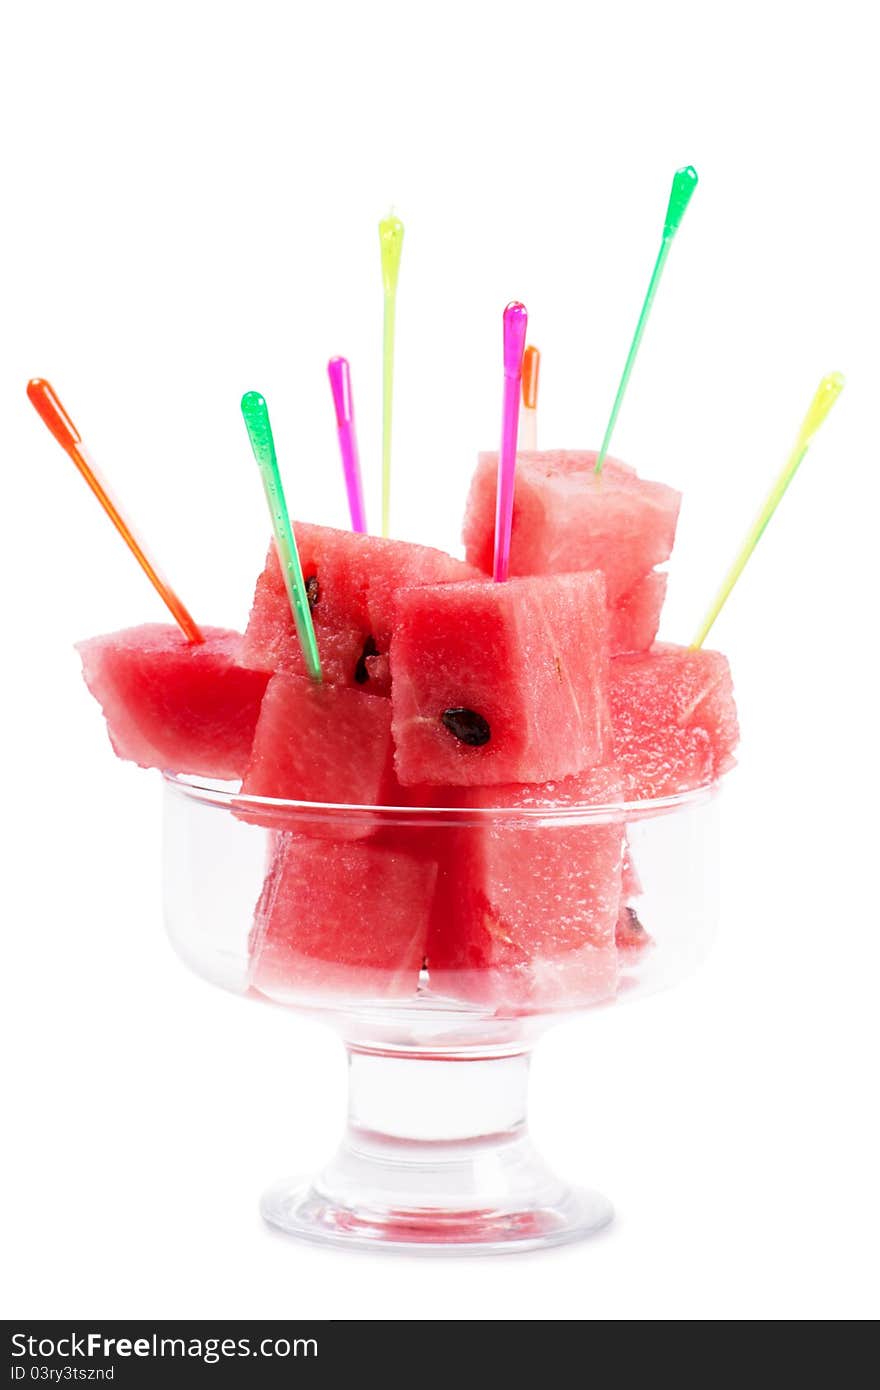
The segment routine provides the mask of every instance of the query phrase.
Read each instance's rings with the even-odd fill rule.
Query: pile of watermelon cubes
[[[241,796],[377,806],[532,809],[663,799],[711,783],[732,765],[738,730],[729,667],[722,654],[655,642],[666,586],[662,565],[672,552],[681,494],[609,458],[597,477],[592,452],[555,451],[519,454],[508,582],[492,582],[497,455],[480,456],[464,518],[465,561],[427,547],[304,523],[294,525],[324,676],[320,685],[307,676],[274,546],[258,579],[246,632],[207,628],[203,645],[192,645],[172,626],[147,625],[80,643],[86,682],[101,704],[116,754],[145,767],[241,783]],[[640,889],[621,816],[536,829],[528,817],[501,819],[474,814],[396,828],[393,818],[302,821],[270,832],[268,869],[249,938],[251,984],[271,997],[416,998],[417,991],[498,1012],[573,1007],[613,997],[626,964],[651,944],[633,905]]]

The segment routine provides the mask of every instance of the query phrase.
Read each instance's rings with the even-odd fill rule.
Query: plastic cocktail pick
[[[673,240],[698,182],[698,175],[691,165],[677,171],[674,176],[664,224],[663,237],[617,391],[600,450],[596,460],[595,471],[600,472],[605,459],[653,303]]]
[[[522,371],[522,404],[520,418],[521,447],[523,451],[533,451],[537,449],[537,408],[540,366],[540,351],[532,345],[525,348]]]
[[[528,318],[526,308],[520,302],[512,302],[505,308],[503,318],[503,343],[504,385],[501,444],[498,463],[493,575],[495,582],[502,582],[508,579],[515,480],[515,471],[523,360]]]
[[[260,393],[251,391],[242,396],[241,408],[254,456],[259,468],[272,523],[280,563],[297,632],[309,676],[319,682],[322,678],[321,666],[304,578],[278,467],[276,452],[266,402]]]
[[[354,417],[349,362],[343,357],[333,357],[328,363],[327,369],[334,403],[343,469],[350,513],[352,529],[357,532],[367,533],[367,526]]]
[[[844,387],[845,379],[841,373],[832,373],[822,379],[801,426],[794,446],[783,468],[774,483],[753,525],[749,531],[708,612],[691,646],[695,648],[701,647],[773,515],[806,454],[813,437],[825,419]]]
[[[73,461],[119,533],[175,619],[189,642],[196,644],[204,642],[203,634],[185,607],[145,553],[140,543],[109,493],[83,446],[80,435],[49,382],[40,378],[34,378],[27,385],[27,395],[42,420],[57,441]]]
[[[391,216],[379,222],[380,249],[384,300],[383,335],[383,415],[382,438],[382,536],[389,535],[390,507],[393,385],[397,286],[404,234],[403,224],[397,217]]]

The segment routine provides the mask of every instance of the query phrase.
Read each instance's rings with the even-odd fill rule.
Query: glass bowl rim
[[[229,783],[217,783],[208,778],[164,771],[162,776],[167,789],[197,802],[238,812],[245,821],[250,813],[261,820],[315,820],[377,823],[414,826],[456,826],[492,823],[557,825],[630,821],[650,818],[705,804],[719,794],[723,777],[718,777],[693,789],[657,798],[588,803],[563,803],[557,806],[531,807],[405,806],[318,802],[255,796],[231,789]]]

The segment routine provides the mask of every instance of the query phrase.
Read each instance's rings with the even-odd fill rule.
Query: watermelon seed
[[[636,933],[644,933],[645,929],[634,909],[627,905],[625,909],[628,915],[630,929]]]
[[[306,591],[310,612],[313,612],[320,598],[320,590],[317,575],[312,575],[306,582]]]
[[[354,671],[354,680],[359,684],[365,684],[369,679],[370,674],[366,664],[367,658],[380,655],[373,636],[369,636],[366,640]]]
[[[491,736],[490,725],[483,716],[471,709],[464,707],[450,707],[443,712],[441,717],[444,725],[457,739],[468,746],[479,747],[489,743]]]

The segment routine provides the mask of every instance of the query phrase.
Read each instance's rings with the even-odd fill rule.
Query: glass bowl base
[[[421,1052],[398,1055],[349,1044],[349,1117],[338,1152],[314,1181],[290,1180],[276,1185],[262,1200],[262,1215],[269,1224],[295,1237],[338,1246],[426,1254],[483,1254],[535,1250],[586,1238],[608,1225],[613,1209],[603,1196],[567,1185],[553,1173],[532,1144],[526,1121],[527,1053],[441,1055]]]
[[[508,1211],[481,1209],[453,1212],[426,1208],[375,1210],[337,1205],[310,1182],[293,1180],[276,1185],[262,1198],[261,1213],[268,1224],[295,1238],[324,1244],[411,1254],[481,1255],[526,1252],[586,1239],[604,1229],[613,1220],[613,1207],[601,1194],[574,1188],[566,1190],[555,1205]]]
[[[556,1178],[537,1155],[526,1134],[488,1136],[448,1145],[399,1146],[391,1153],[385,1137],[359,1135],[356,1143],[348,1136],[335,1159],[314,1182],[298,1179],[280,1182],[263,1197],[261,1215],[272,1226],[301,1239],[340,1246],[387,1250],[415,1254],[488,1254],[534,1250],[588,1238],[608,1225],[614,1213],[610,1203],[600,1194],[571,1187]]]

